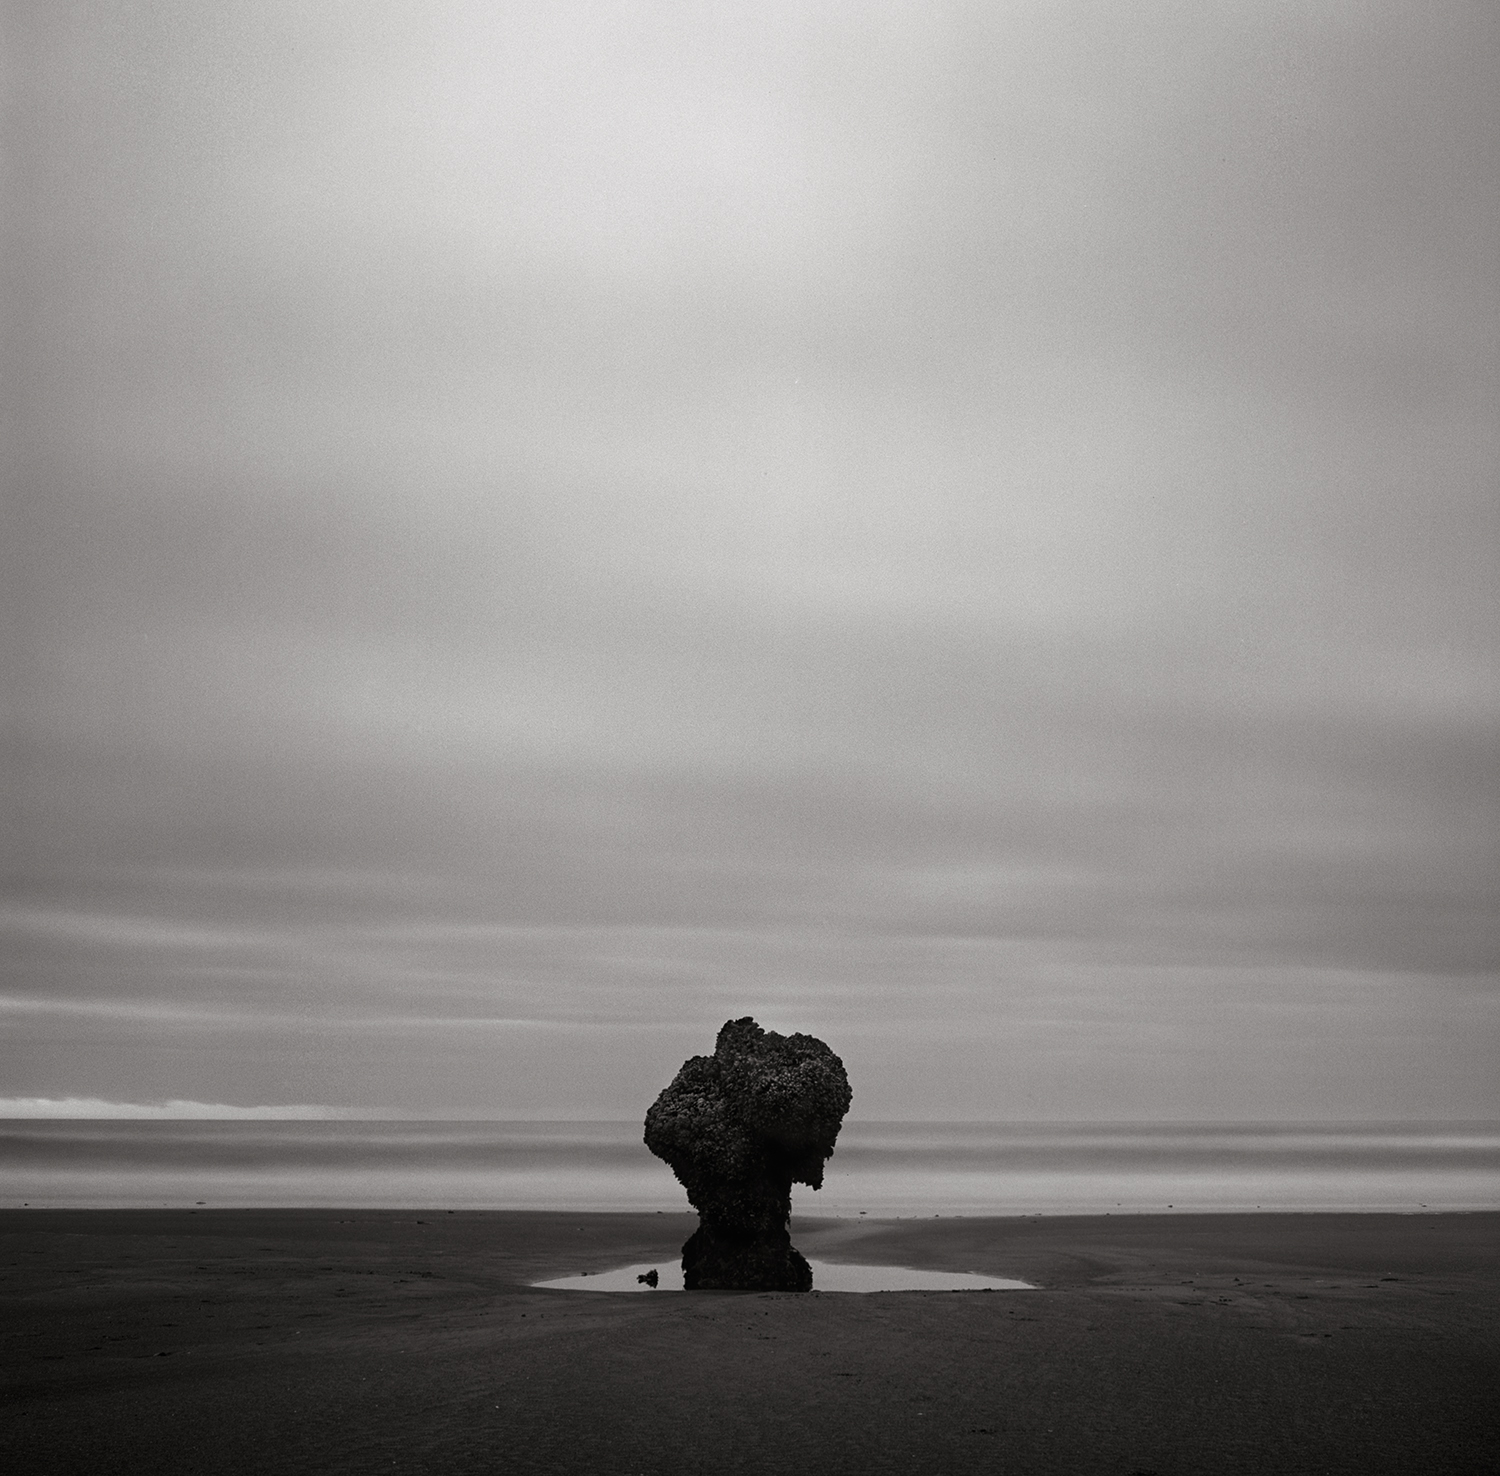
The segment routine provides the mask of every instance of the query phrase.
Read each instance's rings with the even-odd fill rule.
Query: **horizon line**
[[[389,1107],[353,1107],[322,1104],[226,1104],[175,1098],[142,1103],[116,1102],[94,1097],[0,1097],[0,1121],[225,1121],[558,1123],[635,1124],[640,1117],[524,1112],[498,1113]],[[1015,1116],[973,1117],[856,1117],[845,1122],[874,1124],[951,1125],[976,1124],[998,1125],[1239,1126],[1343,1125],[1500,1124],[1500,1117],[1399,1115],[1348,1117],[1109,1117],[1091,1116],[1032,1118]]]

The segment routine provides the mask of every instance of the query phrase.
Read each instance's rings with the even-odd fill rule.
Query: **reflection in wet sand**
[[[961,1272],[922,1270],[899,1266],[828,1262],[812,1259],[815,1292],[950,1291],[985,1291],[1036,1289],[1025,1281]],[[640,1263],[604,1272],[581,1274],[534,1283],[541,1288],[599,1292],[683,1291],[682,1270],[677,1262]],[[649,1285],[647,1278],[655,1271],[656,1286]]]

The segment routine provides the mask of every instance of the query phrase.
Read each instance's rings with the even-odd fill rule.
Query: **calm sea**
[[[795,1213],[896,1215],[1275,1210],[1447,1210],[1500,1208],[1500,1124],[1298,1125],[953,1124],[856,1122],[845,1125],[822,1191],[795,1190]],[[686,1200],[669,1171],[643,1148],[639,1124],[624,1122],[460,1122],[25,1120],[0,1120],[0,1204],[7,1206],[328,1206],[604,1210],[683,1210]]]

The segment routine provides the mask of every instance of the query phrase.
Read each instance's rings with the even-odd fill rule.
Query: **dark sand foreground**
[[[530,1279],[671,1257],[694,1223],[691,1216],[268,1210],[76,1211],[0,1210],[4,1378],[0,1470],[19,1473],[462,1472],[1133,1473],[1493,1473],[1500,1463],[1500,1215],[1255,1215],[798,1222],[794,1240],[817,1258],[992,1272],[1039,1282],[1038,1292],[987,1293],[606,1295],[528,1289]]]

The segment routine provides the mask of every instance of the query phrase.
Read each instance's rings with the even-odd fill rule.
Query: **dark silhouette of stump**
[[[794,1181],[818,1189],[852,1096],[841,1060],[822,1042],[806,1034],[781,1035],[763,1030],[750,1016],[725,1023],[718,1034],[714,1055],[689,1058],[649,1110],[645,1120],[645,1145],[672,1168],[700,1217],[700,1227],[683,1246],[684,1289],[809,1291],[812,1286],[811,1267],[791,1245],[789,1233],[790,1193]]]

